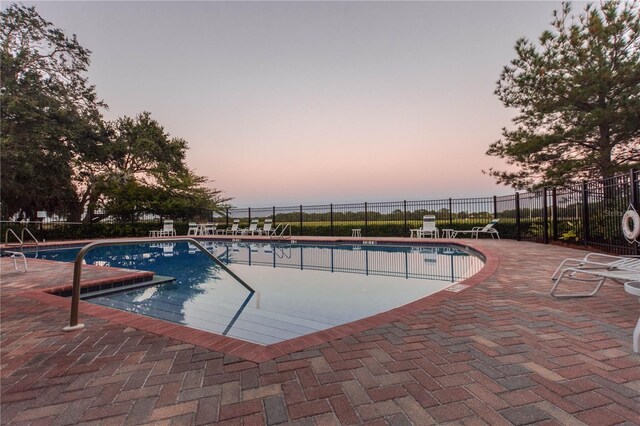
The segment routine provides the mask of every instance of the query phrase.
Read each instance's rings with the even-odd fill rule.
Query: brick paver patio
[[[480,283],[460,292],[439,296],[349,334],[342,330],[341,337],[281,356],[258,363],[224,353],[174,337],[167,337],[159,327],[154,334],[143,324],[138,327],[117,322],[118,311],[111,317],[80,310],[85,330],[65,334],[60,328],[68,322],[68,307],[51,305],[47,296],[38,301],[42,289],[70,285],[70,265],[30,261],[30,273],[13,272],[8,259],[2,259],[1,308],[1,420],[3,424],[277,424],[490,424],[600,425],[640,423],[640,356],[631,351],[631,334],[640,313],[639,300],[624,292],[623,286],[608,283],[595,298],[558,300],[549,297],[550,275],[561,258],[581,256],[584,252],[561,247],[511,241],[479,240],[472,245],[489,254],[496,269]],[[85,281],[113,277],[114,271],[96,266],[82,274]],[[130,271],[115,271],[117,276],[130,278]]]

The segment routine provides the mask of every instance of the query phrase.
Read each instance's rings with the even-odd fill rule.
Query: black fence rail
[[[352,229],[360,229],[362,237],[383,236],[409,236],[410,230],[421,227],[423,215],[435,215],[438,228],[465,229],[485,225],[495,218],[500,219],[496,227],[502,238],[545,243],[556,241],[619,254],[639,254],[638,244],[631,244],[624,238],[621,225],[622,216],[631,204],[640,211],[640,171],[631,172],[603,180],[591,181],[563,188],[547,188],[533,192],[517,193],[505,196],[410,201],[376,202],[264,207],[258,208],[230,208],[223,212],[193,211],[186,217],[174,218],[177,234],[186,234],[189,221],[218,223],[218,229],[229,228],[235,219],[239,220],[241,228],[247,228],[252,219],[258,219],[261,224],[269,217],[275,226],[289,224],[293,235],[331,236],[352,236]],[[161,228],[162,216],[139,211],[126,220],[107,216],[98,223],[67,222],[62,218],[28,222],[1,221],[0,226],[4,243],[6,229],[12,229],[19,235],[20,228],[27,227],[39,239],[72,239],[148,235],[149,231]]]
[[[512,195],[474,198],[339,204],[259,208],[229,209],[221,220],[227,224],[234,219],[240,219],[241,227],[246,227],[252,219],[270,218],[275,224],[289,224],[294,235],[350,236],[353,229],[361,229],[361,236],[408,236],[411,229],[420,228],[424,214],[435,215],[438,228],[463,229],[486,225],[493,219],[501,219],[496,227],[503,238],[544,243],[555,241],[573,245],[585,246],[604,251],[623,254],[638,254],[638,245],[628,244],[622,232],[621,219],[630,204],[640,211],[640,172],[632,171],[626,174],[598,181],[592,181],[562,188],[545,188],[534,192],[516,193]]]

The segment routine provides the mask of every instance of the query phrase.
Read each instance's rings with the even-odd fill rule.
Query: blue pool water
[[[441,290],[474,274],[482,268],[483,260],[457,246],[421,246],[284,244],[207,241],[202,244],[257,291],[252,294],[204,254],[187,243],[165,243],[97,248],[89,252],[85,258],[87,263],[120,268],[153,271],[158,275],[174,277],[175,281],[158,285],[88,298],[89,302],[137,313],[261,344],[270,344],[333,327],[395,308]],[[38,252],[38,258],[69,262],[74,261],[79,248]]]

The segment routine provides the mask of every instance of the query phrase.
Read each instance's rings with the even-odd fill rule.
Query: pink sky
[[[513,45],[520,36],[535,38],[547,29],[559,2],[105,2],[46,2],[34,3],[41,15],[66,31],[78,35],[80,43],[93,51],[89,77],[111,109],[105,115],[110,119],[149,110],[168,132],[189,141],[188,165],[199,174],[208,176],[238,207],[482,196],[512,192],[481,173],[482,169],[505,167],[502,161],[483,154],[514,115],[493,94],[502,67],[515,57]],[[574,3],[574,11],[580,11],[583,3]]]

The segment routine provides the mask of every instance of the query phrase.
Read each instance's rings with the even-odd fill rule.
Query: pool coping
[[[295,242],[321,242],[348,243],[372,241],[388,244],[418,245],[456,245],[475,252],[483,257],[485,263],[482,269],[472,276],[456,284],[456,290],[452,291],[451,286],[396,308],[331,328],[269,345],[261,345],[230,337],[224,336],[155,318],[94,304],[81,300],[79,307],[81,316],[91,316],[205,348],[257,363],[273,359],[386,324],[433,306],[483,282],[495,273],[500,263],[499,257],[491,250],[484,247],[480,249],[471,242],[449,239],[416,240],[407,238],[364,238],[316,237],[302,236],[295,238]],[[70,298],[61,297],[52,293],[71,290],[72,285],[46,289],[30,290],[16,294],[49,305],[69,310]],[[114,278],[98,279],[81,283],[83,288],[98,286],[130,279],[138,279],[142,276],[154,276],[151,271],[132,272],[131,276],[127,275]],[[254,236],[243,238],[239,236],[212,236],[216,239],[250,241],[270,241],[268,237],[258,238]],[[74,241],[66,244],[59,242],[50,245],[60,247],[82,244],[91,241]],[[195,239],[211,239],[203,236]]]

